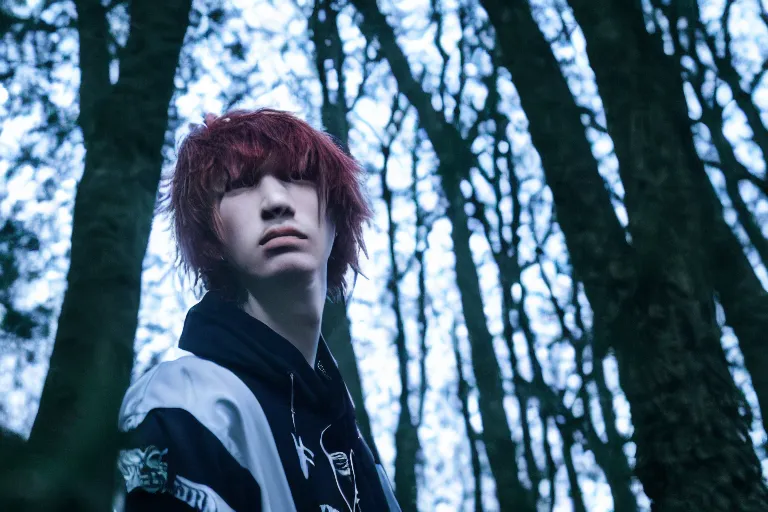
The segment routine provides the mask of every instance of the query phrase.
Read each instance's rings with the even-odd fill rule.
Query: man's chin
[[[288,286],[311,281],[317,273],[317,268],[311,265],[307,264],[302,265],[297,262],[291,264],[276,265],[269,269],[269,272],[259,276],[259,281],[267,282],[271,285],[280,286]]]

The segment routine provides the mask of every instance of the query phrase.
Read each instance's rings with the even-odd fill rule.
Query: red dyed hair
[[[196,286],[201,279],[206,289],[221,292],[225,298],[241,303],[246,299],[225,256],[218,205],[222,195],[236,183],[247,185],[256,182],[260,174],[268,168],[282,177],[308,179],[316,182],[320,201],[324,201],[336,226],[337,234],[328,262],[327,275],[328,297],[336,301],[345,294],[347,285],[345,275],[349,267],[360,274],[358,251],[367,252],[363,238],[363,224],[372,219],[372,212],[365,198],[360,180],[362,172],[358,163],[328,134],[317,130],[288,112],[265,108],[252,111],[231,111],[217,118],[207,115],[205,125],[192,125],[192,131],[181,143],[174,172],[169,178],[169,190],[161,201],[160,211],[171,214],[177,246],[177,258],[186,273],[194,275]]]

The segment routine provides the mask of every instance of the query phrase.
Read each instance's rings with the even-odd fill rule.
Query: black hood
[[[293,390],[297,401],[331,419],[336,419],[350,412],[353,407],[337,366],[322,336],[319,340],[315,368],[310,366],[300,351],[291,343],[262,322],[249,315],[231,302],[224,300],[218,293],[208,291],[200,302],[192,307],[187,314],[178,347],[200,357],[214,362],[237,373],[247,375],[275,388],[280,392]]]
[[[319,336],[315,367],[310,366],[302,354],[295,346],[264,323],[254,318],[215,292],[209,291],[187,314],[179,343],[180,348],[217,364],[235,374],[251,391],[261,407],[268,422],[297,510],[347,510],[352,502],[355,510],[376,511],[399,510],[388,483],[383,480],[375,458],[362,438],[357,427],[351,399],[337,366],[322,336]]]

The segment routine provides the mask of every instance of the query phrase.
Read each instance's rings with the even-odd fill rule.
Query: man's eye
[[[287,175],[284,175],[281,179],[285,182],[295,182],[304,181],[305,179],[301,173],[297,172],[294,172]]]
[[[249,176],[242,176],[237,179],[231,181],[228,186],[228,190],[239,190],[249,188],[256,186],[256,181],[253,177]]]

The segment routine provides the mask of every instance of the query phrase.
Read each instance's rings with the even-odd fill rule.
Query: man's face
[[[325,284],[327,272],[327,263],[334,240],[335,230],[324,204],[320,206],[316,184],[310,181],[290,181],[281,178],[272,173],[265,173],[255,185],[233,189],[225,193],[219,205],[219,214],[222,222],[224,242],[228,260],[250,282],[272,281],[276,279],[291,278],[305,279],[315,273]]]

